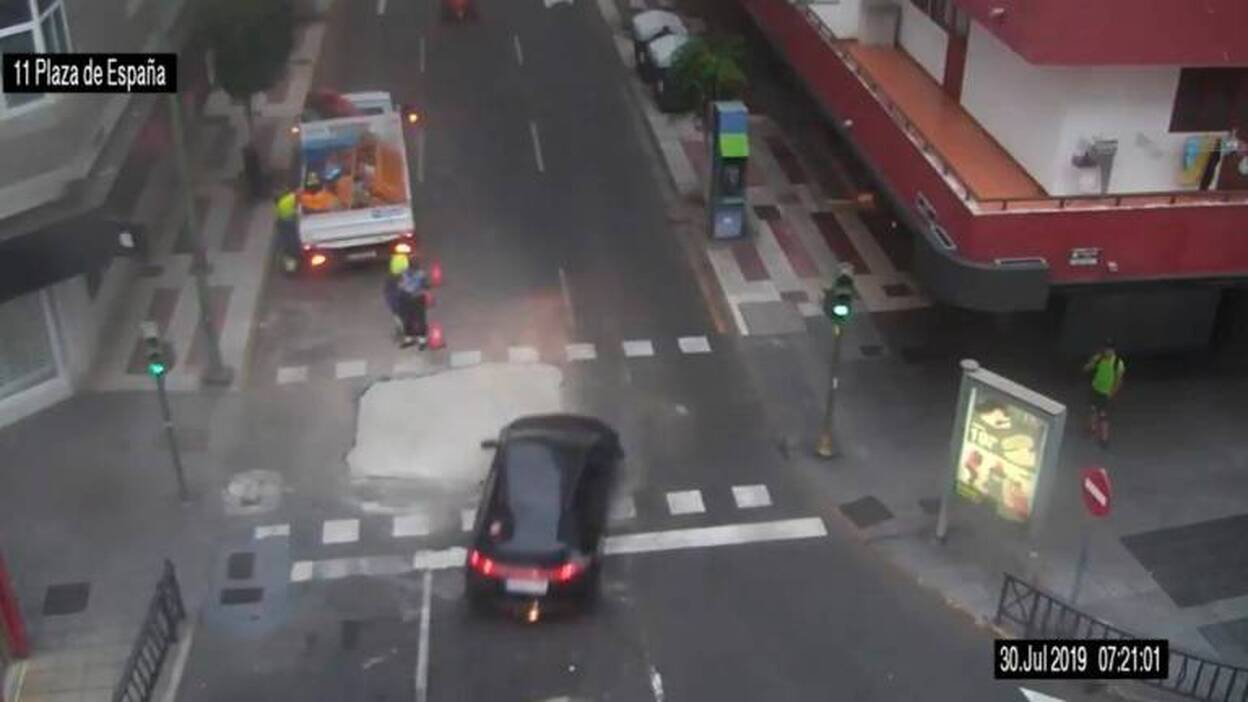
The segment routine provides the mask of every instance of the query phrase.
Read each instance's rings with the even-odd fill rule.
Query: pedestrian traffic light
[[[152,322],[144,322],[141,327],[144,338],[144,348],[148,374],[158,379],[165,375],[168,370],[168,362],[163,343],[160,338],[158,330]]]
[[[825,314],[834,324],[841,325],[847,323],[852,313],[854,291],[852,275],[841,273],[836,280],[834,286],[826,289],[824,299],[824,308]]]

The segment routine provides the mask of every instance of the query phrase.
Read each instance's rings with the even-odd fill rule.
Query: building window
[[[0,338],[0,401],[55,377],[57,373],[57,366],[41,292],[35,292],[0,303],[0,328],[5,332]]]
[[[1184,68],[1181,72],[1170,127],[1170,132],[1209,132],[1228,131],[1234,128],[1248,129],[1248,68]]]
[[[11,53],[68,53],[71,49],[63,0],[0,0],[0,54]],[[47,96],[43,94],[19,94],[3,93],[0,103],[0,118],[22,112],[43,101]]]

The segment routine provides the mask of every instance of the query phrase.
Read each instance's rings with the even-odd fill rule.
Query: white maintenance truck
[[[416,246],[407,155],[404,134],[405,123],[416,124],[416,113],[400,114],[388,92],[333,93],[324,90],[312,95],[299,127],[299,162],[301,185],[298,195],[298,236],[301,253],[300,266],[303,270],[332,268],[345,263],[387,258],[392,251],[411,253]]]

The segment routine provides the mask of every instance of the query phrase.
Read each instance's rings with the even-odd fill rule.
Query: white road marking
[[[480,364],[482,361],[482,355],[480,350],[473,350],[471,351],[461,351],[452,353],[450,359],[450,365],[454,368],[466,367]]]
[[[259,540],[272,537],[290,536],[290,524],[278,524],[274,525],[257,526],[254,530],[254,539]]]
[[[398,538],[429,535],[432,531],[432,522],[428,515],[420,513],[395,516],[393,520],[392,536]]]
[[[196,628],[197,618],[189,617],[189,623],[184,633],[179,639],[178,643],[179,649],[177,655],[169,672],[168,684],[161,698],[162,702],[175,702],[180,690],[181,683],[189,657]]]
[[[667,492],[666,499],[670,514],[675,515],[704,513],[705,509],[700,490],[689,490],[683,491]]]
[[[797,307],[800,314],[804,317],[817,317],[823,314],[822,310],[818,304],[808,301],[803,302],[798,302]]]
[[[328,520],[323,523],[322,542],[326,544],[351,543],[359,541],[359,519],[341,519],[339,520]]]
[[[473,528],[476,515],[476,508],[465,508],[461,510],[461,527],[462,531],[467,532]]]
[[[416,702],[426,702],[428,695],[428,669],[430,638],[431,601],[432,579],[433,574],[431,570],[426,570],[423,577],[422,588],[422,601],[420,619],[418,657],[415,675]]]
[[[278,385],[306,382],[308,378],[308,366],[295,366],[293,367],[279,367],[277,374],[277,381]]]
[[[571,299],[570,287],[567,281],[566,273],[563,267],[558,268],[562,295],[570,326],[575,328],[576,324],[575,311]]]
[[[433,368],[433,364],[423,356],[418,356],[410,358],[403,359],[396,362],[391,375],[420,374]]]
[[[425,38],[422,34],[419,38],[419,72],[424,73],[426,69],[426,45]]]
[[[631,496],[625,496],[616,499],[612,502],[609,512],[609,520],[613,522],[627,521],[635,518],[637,513],[636,510],[635,499]]]
[[[540,172],[544,173],[544,161],[542,153],[540,138],[537,125],[535,121],[529,120],[530,132],[533,145],[537,169]]]
[[[1060,698],[1054,697],[1050,695],[1024,688],[1019,687],[1020,691],[1029,702],[1064,702]]]
[[[360,359],[355,360],[343,361],[336,362],[336,377],[339,379],[347,379],[361,377],[367,374],[367,361]]]
[[[694,337],[679,337],[678,342],[681,352],[687,354],[692,354],[711,353],[711,348],[708,339],[704,336],[698,336]]]
[[[772,541],[791,540],[827,536],[826,528],[821,518],[812,517],[777,521],[683,529],[613,536],[607,538],[603,551],[609,555],[666,551]]]
[[[573,343],[566,345],[566,354],[569,361],[577,361],[594,360],[596,357],[596,351],[593,344],[585,343]]]
[[[819,516],[784,520],[682,529],[611,536],[604,542],[604,554],[609,555],[647,553],[765,542],[815,538],[827,535],[826,526]],[[419,551],[413,557],[393,556],[377,556],[294,562],[291,568],[291,582],[337,579],[355,576],[384,576],[404,574],[417,570],[438,570],[463,568],[468,551],[460,546],[437,551]]]
[[[426,134],[426,128],[422,126],[417,132],[416,157],[417,183],[423,183],[425,179],[425,156]]]
[[[545,6],[548,9],[557,4],[573,4],[573,0],[544,0]]]
[[[377,13],[379,16],[385,14],[387,4],[387,0],[378,0],[377,9]]]
[[[654,355],[653,343],[649,340],[630,340],[623,342],[622,346],[626,357],[649,357]]]
[[[738,508],[744,509],[770,506],[772,504],[768,489],[766,485],[758,484],[759,485],[737,486],[733,486],[732,489],[734,499]]]
[[[514,346],[508,348],[508,358],[510,363],[536,363],[539,359],[539,355],[536,348],[525,346]]]
[[[524,60],[522,46],[518,34],[513,35],[513,42],[517,61],[520,66],[524,66]]]
[[[649,669],[649,674],[651,687],[655,702],[664,702],[665,697],[663,687],[661,675],[652,664]]]

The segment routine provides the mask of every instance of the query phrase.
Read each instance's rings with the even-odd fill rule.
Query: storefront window
[[[71,50],[63,0],[0,0],[0,54],[13,53],[65,53]],[[43,94],[20,94],[4,93],[0,105],[0,117],[17,113],[21,108],[40,102],[47,96]]]
[[[0,357],[0,400],[9,397],[55,377],[58,372],[41,291],[0,303]]]

